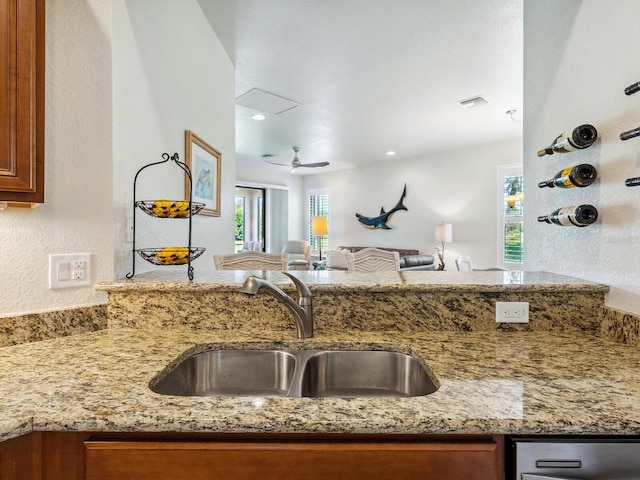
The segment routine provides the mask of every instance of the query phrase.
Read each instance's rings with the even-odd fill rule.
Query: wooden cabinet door
[[[388,480],[497,480],[501,471],[497,443],[490,441],[436,442],[203,442],[87,441],[86,446],[86,480],[198,480],[203,479],[250,480],[316,480],[365,479]]]
[[[36,434],[29,434],[5,441],[0,443],[0,480],[40,480],[40,445],[41,437]]]
[[[45,0],[0,0],[0,202],[12,202],[43,203],[44,199],[44,8]]]

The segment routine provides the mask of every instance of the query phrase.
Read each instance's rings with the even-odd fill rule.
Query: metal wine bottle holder
[[[191,246],[192,232],[192,217],[204,208],[205,204],[192,202],[192,177],[190,169],[185,163],[180,161],[177,152],[172,157],[167,153],[162,153],[163,160],[148,164],[139,169],[134,177],[133,232],[132,261],[132,271],[125,276],[131,279],[135,274],[135,257],[136,253],[149,262],[156,265],[187,265],[187,272],[189,280],[193,280],[193,268],[190,261],[197,258],[204,252],[205,248]],[[150,200],[137,200],[137,186],[138,178],[142,171],[150,167],[166,163],[171,160],[185,172],[189,187],[188,201]],[[136,207],[154,218],[188,218],[188,247],[173,247],[136,249]]]

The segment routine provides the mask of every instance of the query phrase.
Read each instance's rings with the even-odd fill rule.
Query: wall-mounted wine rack
[[[627,140],[635,137],[640,136],[640,126],[631,130],[624,132],[620,133],[620,140]],[[637,93],[640,89],[640,81],[635,83],[625,88],[624,93],[627,95],[631,95]],[[625,179],[625,185],[628,187],[640,186],[640,177],[633,177]]]

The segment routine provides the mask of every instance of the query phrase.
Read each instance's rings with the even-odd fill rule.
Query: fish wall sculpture
[[[404,189],[399,201],[392,209],[385,213],[384,207],[381,206],[380,215],[373,217],[364,216],[356,212],[355,215],[360,223],[365,227],[371,229],[392,229],[386,223],[394,213],[400,210],[409,210],[403,205],[403,200],[406,196],[406,182],[404,188]]]

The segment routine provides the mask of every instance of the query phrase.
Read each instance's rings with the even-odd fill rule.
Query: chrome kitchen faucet
[[[299,294],[299,298],[297,302],[282,290],[266,280],[253,276],[247,278],[240,290],[243,293],[254,296],[260,293],[263,289],[282,303],[290,310],[293,315],[297,330],[297,335],[299,339],[309,338],[313,336],[313,325],[312,294],[306,285],[300,280],[294,276],[286,272],[281,272],[292,280]]]

